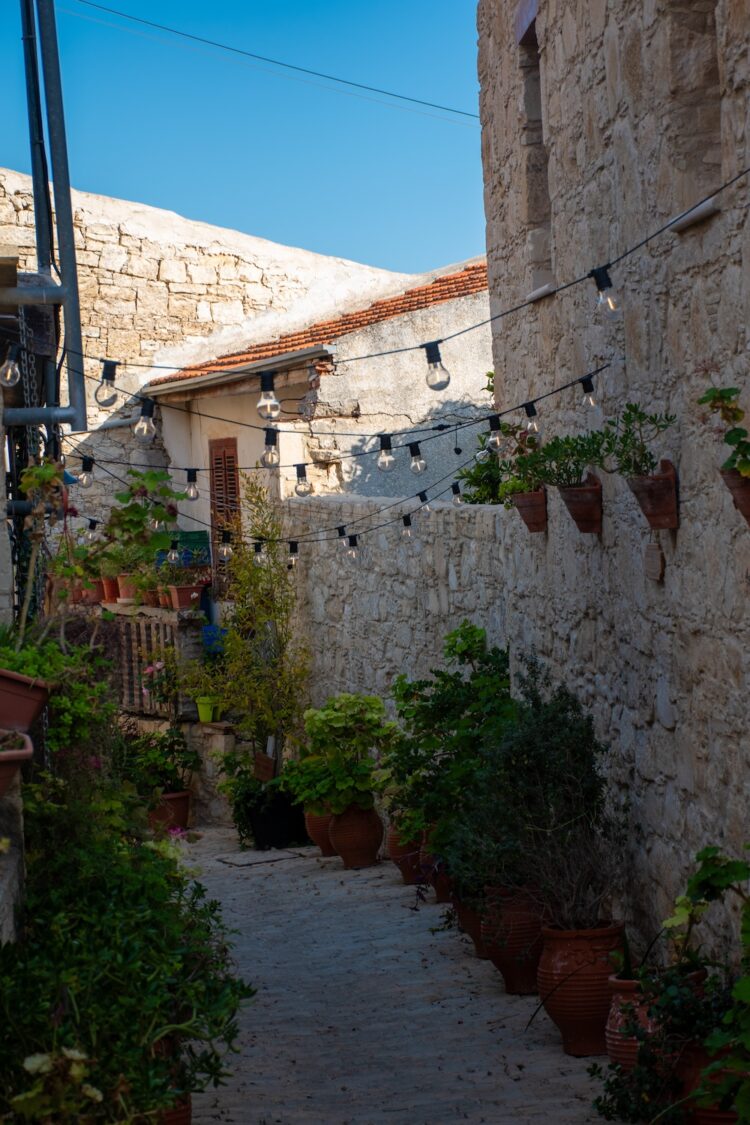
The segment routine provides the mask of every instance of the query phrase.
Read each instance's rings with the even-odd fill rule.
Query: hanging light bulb
[[[418,499],[420,500],[421,504],[420,512],[425,515],[429,515],[431,513],[432,509],[428,499],[428,495],[426,491],[420,491],[418,494]]]
[[[166,556],[167,562],[173,565],[177,565],[181,562],[181,558],[178,541],[177,539],[173,539],[170,544],[170,548]]]
[[[347,536],[347,544],[346,557],[352,561],[356,561],[358,557],[358,543],[357,534]]]
[[[254,552],[253,561],[256,566],[263,566],[265,561],[264,550],[264,545],[262,541],[256,541],[254,544]]]
[[[527,423],[526,428],[528,434],[541,434],[541,427],[536,408],[533,402],[525,403],[523,408],[527,417]]]
[[[156,428],[153,419],[155,405],[154,400],[147,398],[141,399],[141,410],[139,418],[133,427],[134,436],[142,443],[147,444],[152,441],[156,433]]]
[[[81,471],[78,476],[77,480],[79,487],[86,489],[91,487],[94,481],[94,458],[89,456],[83,456],[81,462]]]
[[[299,559],[298,541],[289,541],[289,553],[288,568],[293,569],[297,566]]]
[[[404,539],[411,539],[412,535],[412,522],[410,514],[405,514],[402,518],[402,522],[403,526],[401,532],[401,537]]]
[[[487,443],[487,448],[498,455],[501,450],[503,440],[502,425],[499,415],[492,415],[489,419],[490,434]]]
[[[231,531],[223,528],[221,536],[221,543],[218,548],[217,552],[217,556],[220,561],[224,563],[228,562],[232,557],[234,552],[231,541],[232,537]]]
[[[594,395],[594,386],[592,377],[586,376],[580,380],[581,387],[584,393],[583,398],[584,405],[593,408],[597,406],[597,405]]]
[[[97,531],[98,521],[94,519],[89,519],[87,529],[84,535],[84,541],[89,544],[93,543],[97,538]]]
[[[94,393],[96,403],[103,408],[113,407],[118,401],[120,397],[119,389],[115,386],[117,361],[101,360],[102,367],[100,381]]]
[[[265,421],[275,421],[280,417],[281,405],[274,392],[275,371],[262,372],[260,377],[261,387],[261,394],[257,406],[258,415]]]
[[[376,463],[379,470],[383,472],[388,472],[392,471],[395,465],[395,458],[392,452],[392,445],[390,435],[385,434],[380,436],[380,451]]]
[[[434,341],[420,346],[425,350],[428,367],[426,382],[429,388],[434,391],[442,391],[449,385],[451,377],[449,372],[443,365],[439,346],[442,341]]]
[[[421,453],[419,442],[411,442],[408,446],[411,457],[410,470],[415,474],[421,474],[426,470],[427,466],[426,462]]]
[[[308,496],[313,492],[312,485],[307,478],[305,464],[297,464],[295,467],[297,481],[296,479],[295,490],[296,495],[303,498]]]
[[[19,383],[21,376],[21,369],[18,361],[21,353],[21,347],[17,344],[10,344],[7,350],[5,359],[0,367],[0,386],[7,388],[11,388]]]
[[[154,517],[150,522],[151,529],[155,532],[158,533],[165,531],[167,527],[166,520],[159,517]]]
[[[346,527],[343,524],[337,527],[338,542],[341,546],[346,549],[348,547]]]
[[[459,483],[454,481],[451,486],[452,496],[452,504],[457,507],[463,505],[463,500],[461,496]]]
[[[265,447],[264,452],[261,457],[261,463],[268,468],[276,468],[279,464],[280,458],[278,448],[278,431],[273,427],[269,427],[264,430]]]
[[[188,501],[197,501],[199,498],[199,490],[197,484],[197,474],[198,470],[194,468],[189,468],[186,470],[187,478],[187,486],[185,494]]]
[[[486,446],[478,448],[474,455],[474,458],[477,463],[482,464],[488,462],[491,457],[491,450]]]
[[[617,319],[621,315],[621,311],[619,299],[614,289],[609,272],[609,266],[605,265],[591,270],[587,276],[594,280],[597,290],[597,298],[596,311],[609,319]]]

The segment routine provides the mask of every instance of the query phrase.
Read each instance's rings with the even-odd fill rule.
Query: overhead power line
[[[80,4],[145,26],[224,51],[291,71],[367,92],[382,95],[404,102],[454,114],[462,117],[478,120],[479,114],[417,98],[385,89],[343,78],[266,56],[150,20],[97,3],[92,0],[75,0]]]

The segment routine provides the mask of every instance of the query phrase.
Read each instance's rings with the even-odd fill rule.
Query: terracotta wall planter
[[[547,495],[545,488],[527,493],[517,493],[510,498],[530,533],[544,532],[547,530]]]
[[[163,793],[157,806],[149,811],[148,818],[149,824],[152,829],[159,827],[167,829],[175,827],[186,829],[189,823],[191,806],[191,795],[189,791],[181,791],[174,793]]]
[[[720,470],[722,479],[732,495],[734,505],[750,525],[750,478],[742,477],[737,470],[731,470]]]
[[[304,814],[305,828],[309,837],[319,848],[323,857],[331,857],[338,855],[330,839],[330,827],[332,819],[331,814],[317,815],[306,811]]]
[[[345,868],[367,867],[378,863],[378,854],[383,838],[383,824],[374,808],[366,811],[352,804],[344,813],[333,816],[329,830],[331,843],[343,861]]]
[[[401,843],[399,830],[397,824],[392,824],[389,829],[387,837],[386,848],[388,856],[400,871],[404,884],[413,885],[423,880],[420,865],[420,841],[409,841]]]
[[[20,731],[28,732],[38,718],[47,702],[50,689],[48,684],[41,680],[35,680],[27,676],[0,668],[0,715],[4,728]]]
[[[119,584],[117,578],[103,578],[102,581],[103,590],[102,599],[104,603],[115,603],[119,595]]]
[[[600,480],[589,472],[584,485],[575,487],[560,487],[558,490],[579,531],[585,534],[601,534],[602,528],[602,488]]]
[[[670,460],[661,460],[658,474],[628,478],[627,482],[651,528],[656,530],[667,529],[677,529],[679,525],[677,477],[674,466]]]
[[[137,591],[134,581],[134,576],[129,574],[123,574],[118,576],[117,580],[118,586],[118,596],[122,599],[135,599],[137,595]]]
[[[23,744],[17,748],[4,749],[0,743],[0,798],[6,795],[23,762],[30,760],[33,753],[33,745],[28,735],[20,731],[10,731],[0,728],[0,735],[10,734],[14,741],[20,740]]]
[[[502,975],[507,993],[518,995],[530,995],[537,993],[537,970],[542,951],[542,916],[538,905],[523,891],[512,892],[494,888],[488,895],[487,906],[481,922],[482,942],[489,958]]]
[[[623,924],[615,924],[607,927],[577,931],[543,929],[544,944],[537,975],[539,994],[547,1013],[561,1032],[564,1052],[574,1056],[605,1055],[606,1049],[605,1031],[611,999],[608,981],[613,969],[612,954],[622,949]]]
[[[200,609],[201,594],[204,587],[196,584],[196,585],[177,586],[171,585],[168,588],[171,599],[172,608],[176,610],[183,609]]]

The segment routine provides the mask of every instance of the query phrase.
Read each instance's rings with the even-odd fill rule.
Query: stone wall
[[[634,827],[633,883],[646,930],[665,916],[696,851],[710,841],[738,851],[748,838],[750,617],[750,530],[734,508],[716,470],[726,454],[696,401],[708,381],[706,364],[721,384],[746,386],[750,343],[750,225],[747,178],[719,197],[720,212],[706,222],[660,237],[611,270],[625,310],[618,326],[596,322],[591,281],[498,322],[493,348],[498,401],[507,406],[581,375],[603,358],[626,356],[596,382],[601,410],[585,416],[580,397],[571,391],[540,406],[547,434],[583,431],[632,401],[677,415],[677,423],[654,452],[673,458],[680,476],[680,531],[650,534],[623,480],[605,479],[603,536],[580,536],[554,493],[551,497],[549,534],[529,536],[517,520],[507,527],[501,582],[508,591],[506,634],[522,647],[533,647],[594,712],[599,733],[616,748],[616,776],[631,798]],[[697,3],[585,0],[514,5],[482,0],[479,5],[479,64],[490,287],[495,312],[525,295],[534,266],[533,237],[545,215],[550,225],[550,269],[560,284],[606,262],[750,163],[747,117],[750,70],[746,39],[750,15],[748,0],[701,0]],[[652,537],[660,542],[667,564],[662,584],[644,574],[643,549]],[[544,159],[529,160],[529,135],[540,118]],[[540,104],[529,106],[529,54],[540,75]],[[534,29],[517,23],[516,13],[538,9]]]

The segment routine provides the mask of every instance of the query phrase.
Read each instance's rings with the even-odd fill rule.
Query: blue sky
[[[142,28],[70,0],[56,0],[73,185],[79,189],[140,201],[283,243],[402,271],[418,272],[485,252],[479,122],[415,107],[399,110],[365,95],[359,98],[316,79],[291,78],[274,68]],[[296,64],[477,113],[475,1],[466,0],[266,0],[102,0],[111,7]],[[5,108],[0,146],[0,165],[29,171],[18,3],[7,0],[0,5],[0,50]]]

